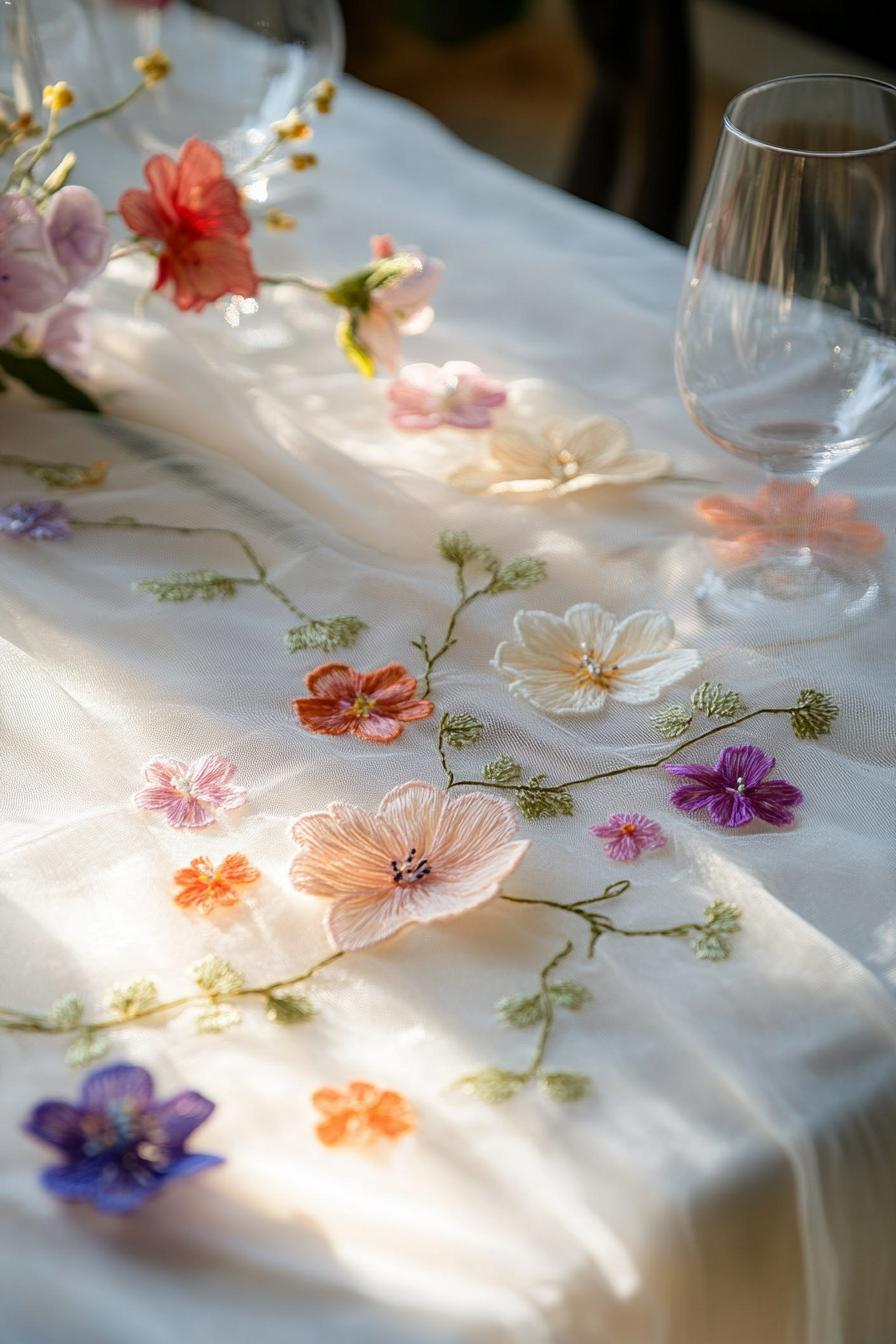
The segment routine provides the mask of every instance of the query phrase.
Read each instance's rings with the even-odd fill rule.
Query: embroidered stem
[[[446,787],[450,788],[454,782],[454,775],[447,763],[445,747],[445,737],[446,727],[449,721],[450,716],[447,712],[443,712],[440,719],[438,731],[437,748],[439,759],[446,777]],[[428,689],[428,678],[427,680],[427,691]]]
[[[542,1022],[533,1056],[528,1069],[523,1076],[523,1081],[528,1082],[539,1076],[544,1059],[549,1038],[554,1025],[554,1002],[550,992],[549,977],[551,973],[573,951],[574,945],[570,939],[560,951],[542,969],[539,976],[540,992],[540,999],[543,1015]]]
[[[457,567],[456,581],[460,596],[460,600],[451,612],[443,641],[436,651],[430,651],[426,635],[421,635],[419,641],[412,641],[412,645],[420,650],[424,659],[424,674],[421,698],[428,698],[431,691],[431,682],[434,669],[439,660],[457,643],[454,634],[457,622],[462,612],[478,598],[491,592],[490,584],[470,592],[467,591],[463,571],[463,565]]]
[[[0,466],[21,468],[30,476],[40,480],[46,485],[53,488],[75,489],[92,484],[101,484],[105,474],[105,463],[97,463],[86,465],[69,462],[62,462],[34,459],[14,454],[0,454]]]

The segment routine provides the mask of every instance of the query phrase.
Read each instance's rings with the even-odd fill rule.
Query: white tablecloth
[[[644,757],[658,745],[644,710],[617,706],[594,720],[551,722],[514,700],[488,662],[520,606],[558,610],[591,599],[621,614],[649,605],[671,611],[682,639],[702,652],[705,676],[735,685],[751,705],[784,704],[803,685],[829,690],[842,709],[832,735],[798,744],[780,718],[753,721],[748,738],[769,750],[807,798],[794,828],[745,834],[672,813],[661,771],[579,791],[573,818],[522,824],[533,847],[507,888],[521,896],[590,894],[618,875],[634,882],[613,917],[632,928],[696,919],[714,896],[735,900],[745,912],[730,962],[702,965],[676,940],[603,939],[592,963],[578,946],[573,969],[595,1001],[557,1027],[554,1063],[593,1076],[592,1096],[564,1107],[532,1090],[493,1108],[448,1086],[459,1075],[492,1061],[523,1065],[532,1039],[494,1021],[494,1000],[527,987],[573,922],[555,912],[496,902],[456,922],[422,928],[322,974],[313,991],[321,1016],[307,1027],[276,1028],[255,1011],[222,1037],[197,1036],[189,1016],[117,1032],[113,1056],[149,1065],[165,1092],[193,1086],[219,1103],[198,1147],[227,1155],[227,1166],[167,1194],[130,1222],[56,1205],[35,1180],[45,1154],[17,1128],[35,1100],[75,1091],[58,1039],[3,1035],[0,1108],[3,1340],[16,1344],[163,1344],[185,1337],[239,1344],[498,1344],[884,1344],[896,1335],[896,1031],[892,821],[883,744],[893,744],[892,637],[885,616],[843,639],[751,648],[750,633],[703,626],[692,595],[703,562],[693,527],[694,486],[657,484],[536,505],[472,498],[444,482],[470,441],[406,438],[387,426],[383,388],[345,372],[331,338],[333,310],[281,289],[235,331],[216,312],[181,318],[158,300],[133,318],[134,270],[123,264],[97,286],[99,346],[94,380],[109,410],[144,429],[3,404],[3,451],[111,464],[106,488],[69,499],[76,514],[238,528],[264,555],[278,584],[319,614],[358,613],[370,627],[346,658],[362,668],[415,658],[408,640],[441,630],[452,602],[450,571],[434,550],[440,528],[461,527],[505,556],[528,550],[549,562],[545,584],[475,606],[433,685],[439,708],[472,708],[487,726],[470,768],[506,750],[556,777]],[[288,709],[315,657],[284,652],[282,611],[251,593],[229,603],[164,604],[130,587],[141,578],[226,563],[217,543],[85,531],[69,543],[5,545],[0,555],[3,725],[3,1001],[37,1009],[73,989],[95,1006],[109,982],[152,973],[167,996],[185,991],[189,962],[216,949],[257,980],[287,973],[325,953],[319,905],[290,888],[288,821],[339,796],[369,807],[403,779],[439,779],[432,718],[387,748],[302,733]],[[511,382],[514,411],[534,417],[604,411],[626,420],[636,446],[670,452],[676,472],[749,490],[755,478],[699,437],[676,398],[670,351],[681,250],[472,153],[414,109],[350,83],[320,139],[321,169],[294,181],[299,234],[258,239],[263,268],[335,276],[363,259],[368,233],[390,230],[447,261],[435,328],[406,347],[407,359],[467,358]],[[192,838],[129,806],[145,759],[158,754],[192,758],[210,750],[234,758],[250,804]],[[401,1090],[419,1110],[419,1132],[373,1159],[316,1143],[311,1091],[361,1077]],[[266,875],[249,914],[211,927],[170,902],[171,871],[209,847],[244,850]],[[670,850],[625,870],[606,861],[586,826],[627,808],[662,818]],[[837,480],[879,524],[893,517],[887,444],[847,465]],[[110,205],[139,168],[121,146],[96,138],[104,153],[86,174]],[[0,500],[40,494],[5,470]]]

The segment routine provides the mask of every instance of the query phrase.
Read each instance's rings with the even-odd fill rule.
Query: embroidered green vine
[[[29,477],[40,480],[48,488],[55,489],[76,490],[102,484],[106,477],[106,462],[99,460],[87,465],[74,463],[36,460],[13,454],[0,454],[0,466],[15,467],[21,468]]]
[[[270,579],[267,569],[245,537],[235,530],[216,527],[202,527],[144,522],[127,515],[98,521],[69,517],[70,525],[79,528],[124,529],[172,533],[180,535],[208,535],[229,538],[241,549],[253,571],[252,575],[233,575],[205,569],[171,573],[165,577],[139,580],[133,585],[136,590],[151,593],[157,601],[184,602],[198,598],[206,602],[235,597],[240,587],[260,587],[288,610],[301,623],[285,632],[285,645],[289,653],[313,649],[328,652],[340,647],[351,647],[367,624],[354,615],[322,618],[312,616],[295,605],[283,590]]]

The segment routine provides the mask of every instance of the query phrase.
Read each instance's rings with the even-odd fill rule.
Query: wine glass
[[[742,92],[729,105],[689,251],[678,317],[674,356],[680,396],[695,423],[723,449],[763,466],[771,484],[763,497],[771,515],[770,542],[743,567],[708,574],[697,592],[708,615],[720,619],[756,617],[794,635],[832,631],[866,615],[880,600],[880,582],[863,558],[813,543],[813,528],[794,526],[793,500],[810,498],[822,474],[879,440],[896,426],[896,88],[880,81],[845,75],[806,75],[773,80]],[[775,507],[781,508],[781,526],[775,529]]]

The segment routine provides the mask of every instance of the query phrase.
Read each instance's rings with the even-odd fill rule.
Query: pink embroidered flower
[[[330,663],[316,667],[305,678],[311,697],[294,699],[293,709],[302,726],[312,732],[329,735],[349,734],[366,740],[387,743],[400,736],[406,722],[427,718],[434,710],[433,702],[416,698],[416,681],[401,664],[393,663],[365,674],[346,664]]]
[[[641,814],[625,814],[618,813],[608,816],[606,824],[589,827],[591,834],[606,841],[603,847],[607,856],[616,861],[630,861],[638,858],[642,851],[657,849],[666,846],[667,838],[658,823]]]
[[[767,549],[804,546],[824,552],[850,553],[856,555],[869,555],[881,550],[885,534],[874,524],[856,518],[857,501],[846,493],[819,493],[813,484],[774,480],[760,488],[753,498],[723,495],[708,496],[696,502],[696,510],[719,536],[721,557],[738,565],[759,558]]]
[[[146,764],[143,772],[148,785],[133,795],[132,801],[137,808],[164,811],[167,822],[174,827],[195,829],[207,826],[215,820],[215,811],[232,809],[241,806],[246,800],[247,790],[229,784],[237,768],[228,758],[219,754],[209,754],[189,764],[174,758],[155,758]]]
[[[674,790],[669,801],[683,811],[692,812],[706,807],[712,821],[719,825],[734,828],[746,825],[756,817],[775,826],[782,826],[794,821],[793,808],[803,802],[803,795],[798,788],[783,780],[766,778],[775,765],[775,760],[755,746],[743,745],[724,748],[718,757],[715,767],[696,764],[666,764],[664,768],[668,773],[681,776],[690,781]]]
[[[433,429],[443,424],[465,429],[486,429],[492,422],[491,409],[506,402],[507,394],[503,385],[486,377],[477,365],[464,361],[451,361],[440,367],[426,362],[404,366],[398,379],[388,387],[387,396],[391,404],[390,419],[400,429],[414,431]]]
[[[514,839],[517,830],[513,804],[478,791],[455,797],[427,783],[413,781],[389,791],[374,814],[354,805],[336,802],[321,812],[306,814],[295,822],[291,834],[300,848],[289,873],[298,892],[330,901],[324,924],[335,947],[345,951],[359,950],[385,940],[412,922],[426,923],[452,917],[481,905],[496,896],[505,877],[519,864],[530,842]]]

